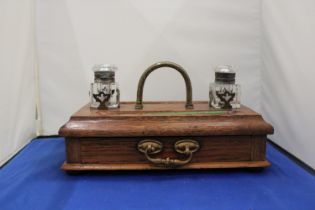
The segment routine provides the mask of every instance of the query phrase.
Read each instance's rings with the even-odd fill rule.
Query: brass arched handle
[[[164,62],[159,62],[152,65],[145,70],[140,79],[138,84],[137,95],[137,99],[135,107],[135,109],[143,109],[143,90],[145,81],[149,74],[155,70],[159,68],[165,67],[169,67],[178,71],[183,77],[185,81],[186,89],[186,107],[187,109],[191,109],[193,108],[192,97],[192,87],[190,79],[186,71],[179,65],[175,63],[167,61],[162,61]]]
[[[153,158],[149,156],[152,154],[156,154],[162,152],[163,148],[163,146],[161,142],[153,140],[143,140],[138,143],[138,150],[142,153],[144,153],[146,158],[152,163],[156,164],[157,165],[161,165],[167,167],[173,167],[185,165],[191,161],[194,153],[199,150],[199,146],[200,147],[198,142],[193,140],[185,140],[177,141],[174,146],[175,151],[181,154],[182,154],[186,155],[186,159],[182,160],[178,159],[173,159],[168,157],[164,158]]]

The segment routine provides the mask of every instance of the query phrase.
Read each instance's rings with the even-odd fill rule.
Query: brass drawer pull
[[[176,142],[174,146],[175,151],[178,153],[186,155],[188,157],[184,160],[176,159],[168,158],[170,157],[162,158],[153,158],[149,156],[152,154],[156,154],[162,152],[163,148],[163,146],[161,142],[153,140],[143,140],[138,143],[138,151],[145,154],[146,158],[151,162],[157,165],[162,165],[166,167],[173,167],[185,165],[191,161],[194,153],[199,150],[199,146],[200,147],[198,142],[193,140],[181,140]]]

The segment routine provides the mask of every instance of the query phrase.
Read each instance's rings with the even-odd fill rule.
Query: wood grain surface
[[[66,170],[137,170],[160,169],[195,169],[218,168],[257,167],[266,167],[270,163],[265,159],[266,141],[266,136],[273,133],[273,127],[264,121],[261,115],[244,106],[240,109],[228,111],[210,109],[207,102],[195,102],[193,110],[185,108],[185,102],[167,102],[161,103],[153,102],[145,103],[144,110],[135,110],[133,102],[121,103],[120,109],[104,110],[90,109],[88,105],[73,115],[67,123],[60,129],[59,134],[66,138],[66,155],[67,159],[62,168]],[[163,149],[160,153],[149,155],[154,158],[186,160],[187,156],[177,153],[174,148],[174,144],[178,141],[188,139],[197,141],[200,146],[199,150],[193,154],[191,161],[183,166],[171,167],[151,163],[142,152],[138,151],[137,145],[140,141],[150,139],[163,143]]]
[[[231,111],[217,110],[210,109],[207,102],[195,102],[193,110],[189,109],[185,109],[185,102],[178,102],[156,103],[152,102],[145,104],[144,110],[134,110],[134,103],[122,103],[120,109],[104,110],[91,109],[85,105],[80,111],[73,115],[67,123],[59,129],[59,135],[66,137],[126,137],[149,136],[201,136],[224,135],[264,135],[273,133],[273,127],[264,121],[261,115],[244,106],[239,109]]]

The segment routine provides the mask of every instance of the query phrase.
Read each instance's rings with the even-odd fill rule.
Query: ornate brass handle
[[[173,167],[180,166],[184,165],[188,163],[192,160],[193,155],[199,148],[200,147],[198,142],[193,140],[185,140],[177,141],[174,146],[175,151],[181,154],[183,154],[187,156],[188,157],[184,160],[176,159],[172,159],[168,157],[164,158],[153,158],[149,156],[152,154],[156,154],[162,152],[163,148],[163,146],[161,142],[153,140],[143,140],[138,143],[138,150],[142,153],[144,153],[147,159],[151,162],[157,165],[162,165],[166,167]]]
[[[143,90],[145,81],[149,74],[155,70],[162,67],[169,67],[174,69],[178,71],[183,77],[185,81],[186,87],[186,107],[187,109],[191,109],[193,108],[192,97],[192,87],[190,79],[188,75],[184,69],[179,65],[175,63],[166,61],[162,61],[164,62],[159,62],[152,65],[145,70],[140,79],[138,84],[137,95],[137,99],[135,109],[143,109]]]

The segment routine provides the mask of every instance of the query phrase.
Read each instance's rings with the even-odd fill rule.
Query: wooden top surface
[[[131,102],[122,102],[119,109],[99,110],[94,108],[90,108],[88,104],[83,107],[77,112],[71,118],[109,118],[128,117],[132,118],[147,117],[177,117],[200,116],[220,116],[218,117],[227,116],[253,116],[260,115],[247,107],[242,105],[240,109],[230,110],[221,110],[210,108],[208,102],[204,101],[194,102],[194,109],[185,109],[185,102],[146,102],[142,110],[135,110],[135,103]]]
[[[89,104],[83,107],[70,118],[69,122],[62,127],[59,132],[60,136],[73,137],[121,137],[144,136],[193,136],[216,135],[261,135],[274,133],[271,125],[265,122],[260,115],[247,107],[243,105],[240,109],[230,110],[223,110],[211,109],[206,101],[194,102],[194,109],[186,109],[184,102],[145,102],[143,110],[134,110],[135,103],[131,102],[122,102],[119,109],[101,110],[90,108]]]

